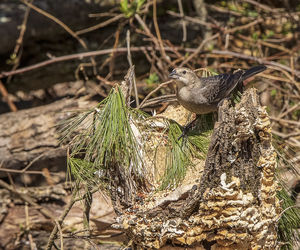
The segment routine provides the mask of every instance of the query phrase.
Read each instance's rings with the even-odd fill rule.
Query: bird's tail
[[[254,75],[258,74],[258,73],[262,72],[267,69],[267,67],[263,65],[257,65],[259,66],[255,66],[245,71],[243,75],[242,76],[242,81],[243,81],[253,76]]]

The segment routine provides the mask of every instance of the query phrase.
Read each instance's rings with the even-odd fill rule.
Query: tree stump
[[[276,196],[277,184],[274,175],[276,164],[276,155],[272,145],[272,141],[270,121],[265,108],[260,106],[258,96],[255,89],[249,89],[243,94],[241,102],[234,107],[230,106],[228,101],[224,101],[219,110],[219,117],[214,129],[200,184],[187,187],[181,187],[174,191],[177,195],[169,196],[152,204],[147,201],[151,194],[133,208],[122,211],[117,220],[116,227],[122,228],[138,248],[160,248],[167,243],[177,244],[187,246],[197,246],[209,249],[275,249],[277,241],[277,223],[281,212],[279,201]]]

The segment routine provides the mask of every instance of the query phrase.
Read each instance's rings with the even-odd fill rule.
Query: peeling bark
[[[225,101],[219,111],[219,118],[213,133],[203,175],[199,185],[192,185],[186,190],[171,199],[165,198],[163,202],[158,201],[151,207],[146,196],[144,204],[137,204],[132,211],[127,210],[122,212],[118,219],[119,224],[115,226],[122,228],[137,246],[141,248],[160,248],[168,242],[176,244],[217,249],[260,249],[276,249],[277,245],[277,221],[280,211],[279,201],[276,196],[277,186],[274,176],[276,165],[276,155],[272,145],[272,141],[270,121],[265,108],[260,106],[257,94],[254,89],[249,89],[244,94],[240,103],[234,107],[230,107],[229,102]]]

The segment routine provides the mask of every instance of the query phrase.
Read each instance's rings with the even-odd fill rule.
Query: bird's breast
[[[206,98],[198,92],[188,87],[182,87],[184,88],[177,89],[177,98],[179,102],[182,106],[188,110],[197,114],[204,114],[212,112],[217,110],[217,104],[208,104]]]

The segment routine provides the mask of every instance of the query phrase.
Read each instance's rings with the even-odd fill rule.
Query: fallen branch
[[[39,212],[47,218],[52,219],[54,222],[55,218],[53,217],[53,213],[47,209],[41,206],[35,202],[33,200],[31,197],[25,194],[19,192],[14,188],[5,182],[0,179],[0,186],[6,189],[16,195],[24,201],[36,208]]]
[[[65,171],[66,157],[66,150],[59,142],[59,128],[57,125],[73,113],[65,111],[76,110],[93,106],[97,102],[88,102],[84,99],[64,99],[51,104],[11,113],[2,114],[0,117],[0,142],[0,154],[1,164],[5,169],[0,170],[0,177],[6,176],[5,172],[16,173],[22,168],[21,173],[28,172],[27,170],[41,170],[41,168],[47,168],[51,171],[54,167],[56,171],[60,169]]]
[[[89,57],[109,54],[114,52],[115,53],[127,53],[127,48],[120,47],[120,48],[100,50],[68,55],[59,57],[55,57],[45,61],[13,71],[3,72],[0,75],[0,79],[13,75],[24,73],[32,70],[44,67],[48,65],[56,63],[65,61],[82,59],[86,57]],[[228,51],[213,50],[207,53],[216,54],[229,56],[243,59],[250,60],[257,62],[261,64],[271,65],[295,74],[298,77],[300,77],[300,71],[279,63],[252,56],[247,55],[239,53]],[[164,47],[165,51],[173,52],[175,50],[180,51],[180,50],[188,52],[194,52],[198,50],[193,48],[171,47]],[[151,51],[154,47],[146,46],[142,46],[140,47],[131,47],[130,50],[132,52],[139,52],[145,50]],[[159,46],[154,48],[157,50],[160,50]],[[203,54],[204,52],[200,53]]]

